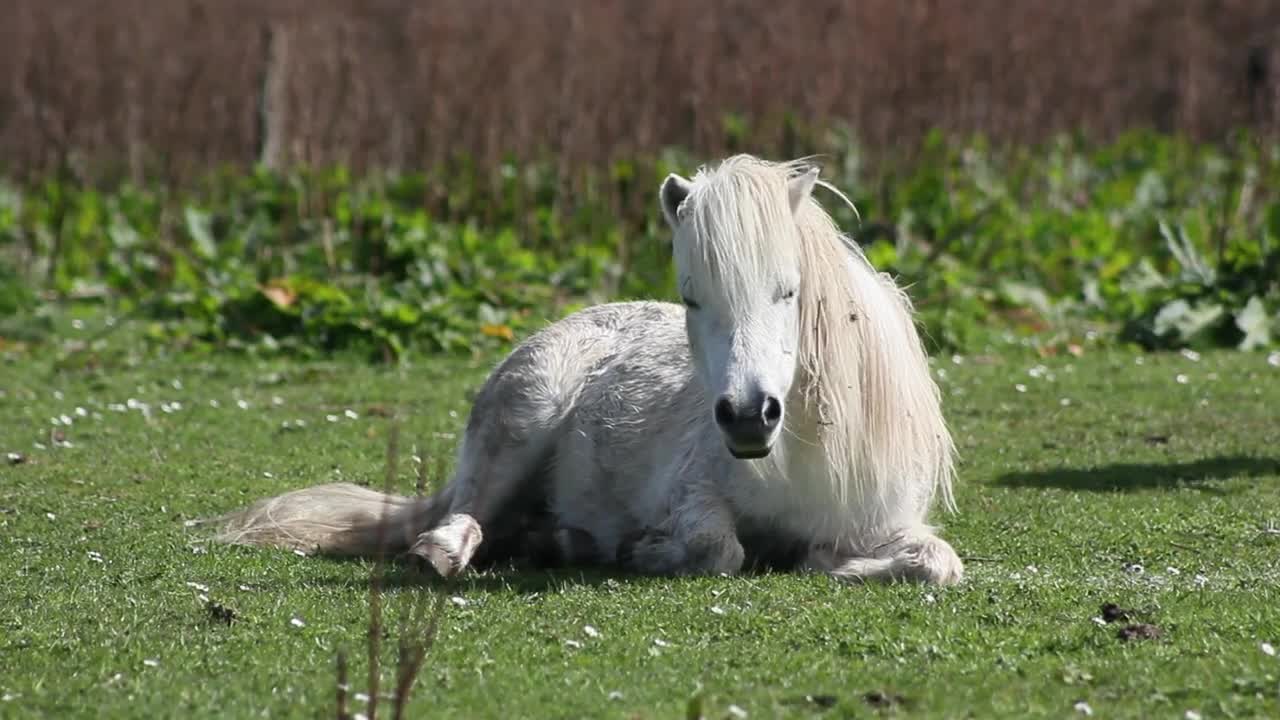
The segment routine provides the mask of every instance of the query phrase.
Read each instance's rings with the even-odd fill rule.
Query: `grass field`
[[[450,597],[411,706],[413,717],[682,717],[695,694],[706,717],[1072,717],[1280,717],[1280,368],[1259,352],[1137,356],[1116,351],[1042,360],[1029,356],[938,358],[936,365],[962,456],[958,515],[935,518],[967,562],[968,579],[956,588],[840,585],[825,578],[781,575],[680,580],[564,573],[488,572],[424,586],[395,569],[384,599],[389,633],[383,663],[392,665],[397,615],[417,598],[438,589]],[[451,457],[474,390],[494,360],[426,359],[397,370],[338,360],[301,364],[210,356],[131,356],[123,334],[92,364],[77,358],[55,371],[45,352],[0,359],[0,452],[11,453],[0,476],[0,717],[333,717],[336,650],[346,648],[357,692],[364,687],[369,564],[209,545],[182,524],[280,491],[339,478],[381,484],[392,408],[402,413],[399,486],[413,491],[412,444],[429,464]],[[212,616],[202,594],[235,615],[229,624]],[[1102,615],[1107,602],[1131,611],[1128,619]]]

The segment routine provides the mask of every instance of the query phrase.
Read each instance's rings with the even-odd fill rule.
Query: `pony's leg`
[[[644,574],[669,575],[736,574],[741,571],[746,553],[736,533],[734,519],[728,504],[711,493],[694,493],[685,498],[666,521],[655,528],[647,528],[624,538],[618,549],[618,561],[623,567]]]
[[[409,552],[428,561],[441,576],[450,577],[458,574],[467,567],[484,538],[484,529],[498,519],[508,502],[520,492],[524,483],[538,481],[539,468],[547,443],[541,438],[519,439],[498,427],[484,428],[465,438],[458,471],[452,484],[451,502],[441,523],[420,535]],[[503,442],[486,443],[486,438]],[[485,447],[493,448],[491,454],[484,451]]]
[[[553,362],[546,347],[528,346],[516,350],[493,375],[475,399],[462,444],[457,472],[450,487],[450,504],[441,524],[421,534],[409,552],[427,560],[444,577],[454,576],[467,567],[483,540],[485,527],[497,520],[529,482],[542,482],[541,470],[551,450],[555,433],[568,407],[566,373],[573,374],[573,363]]]
[[[838,552],[829,547],[813,548],[805,564],[807,570],[825,573],[842,580],[853,582],[880,580],[911,581],[937,585],[953,585],[963,578],[963,563],[950,544],[926,529],[898,533],[891,541],[877,547],[867,555],[856,555]]]
[[[715,449],[704,447],[707,442],[719,442],[718,438],[708,433],[703,436],[691,435],[685,444],[675,448],[668,461],[657,469],[658,476],[650,479],[650,486],[663,489],[670,509],[620,538],[615,555],[618,565],[633,572],[651,575],[679,575],[738,574],[742,569],[746,554],[737,533],[737,517],[717,482],[733,469],[717,465]]]
[[[567,527],[550,527],[533,531],[525,537],[525,544],[528,555],[535,567],[545,569],[572,566],[598,565],[604,562],[600,547],[593,535],[583,529]]]

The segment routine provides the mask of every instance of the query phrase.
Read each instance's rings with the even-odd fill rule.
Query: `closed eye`
[[[698,303],[689,297],[689,290],[691,289],[692,283],[690,278],[687,277],[682,279],[681,284],[681,296],[683,304],[690,310],[700,309]]]

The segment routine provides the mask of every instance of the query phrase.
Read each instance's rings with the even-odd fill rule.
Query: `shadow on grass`
[[[1120,463],[1087,468],[1058,468],[1032,472],[1006,474],[996,479],[998,486],[1021,488],[1047,488],[1107,492],[1119,492],[1190,487],[1209,493],[1224,493],[1215,483],[1237,477],[1280,476],[1280,459],[1268,458],[1219,456],[1190,462],[1161,464],[1149,463]]]
[[[459,578],[444,579],[429,571],[418,571],[408,567],[408,562],[397,560],[388,565],[381,586],[386,590],[443,590],[447,592],[512,593],[518,595],[531,595],[577,587],[642,587],[646,585],[662,585],[682,578],[638,574],[615,568],[571,567],[549,570],[532,568],[518,564],[500,564],[488,567],[470,569]],[[329,576],[306,580],[302,583],[333,588],[359,589],[368,587],[368,577]],[[756,577],[776,573],[787,574],[782,570],[748,570],[742,574],[746,577]]]
[[[675,577],[646,575],[615,566],[587,565],[546,568],[519,561],[502,560],[473,566],[459,578],[443,579],[417,559],[400,556],[387,563],[381,585],[385,590],[422,589],[443,590],[447,592],[509,592],[519,595],[529,595],[575,587],[628,586],[661,585],[679,579]],[[315,578],[304,582],[329,587],[357,589],[368,587],[368,578],[341,575]],[[757,577],[777,573],[787,574],[788,568],[759,563],[745,568],[742,576]],[[333,563],[357,562],[349,558],[324,558]]]

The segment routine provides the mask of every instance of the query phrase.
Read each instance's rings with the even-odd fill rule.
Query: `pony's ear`
[[[677,218],[680,207],[690,194],[693,185],[687,179],[673,173],[667,176],[661,185],[659,194],[661,207],[664,217],[673,230],[677,224]]]
[[[793,212],[797,212],[801,204],[810,194],[819,177],[819,167],[813,165],[800,174],[788,179],[788,191],[790,203]]]

